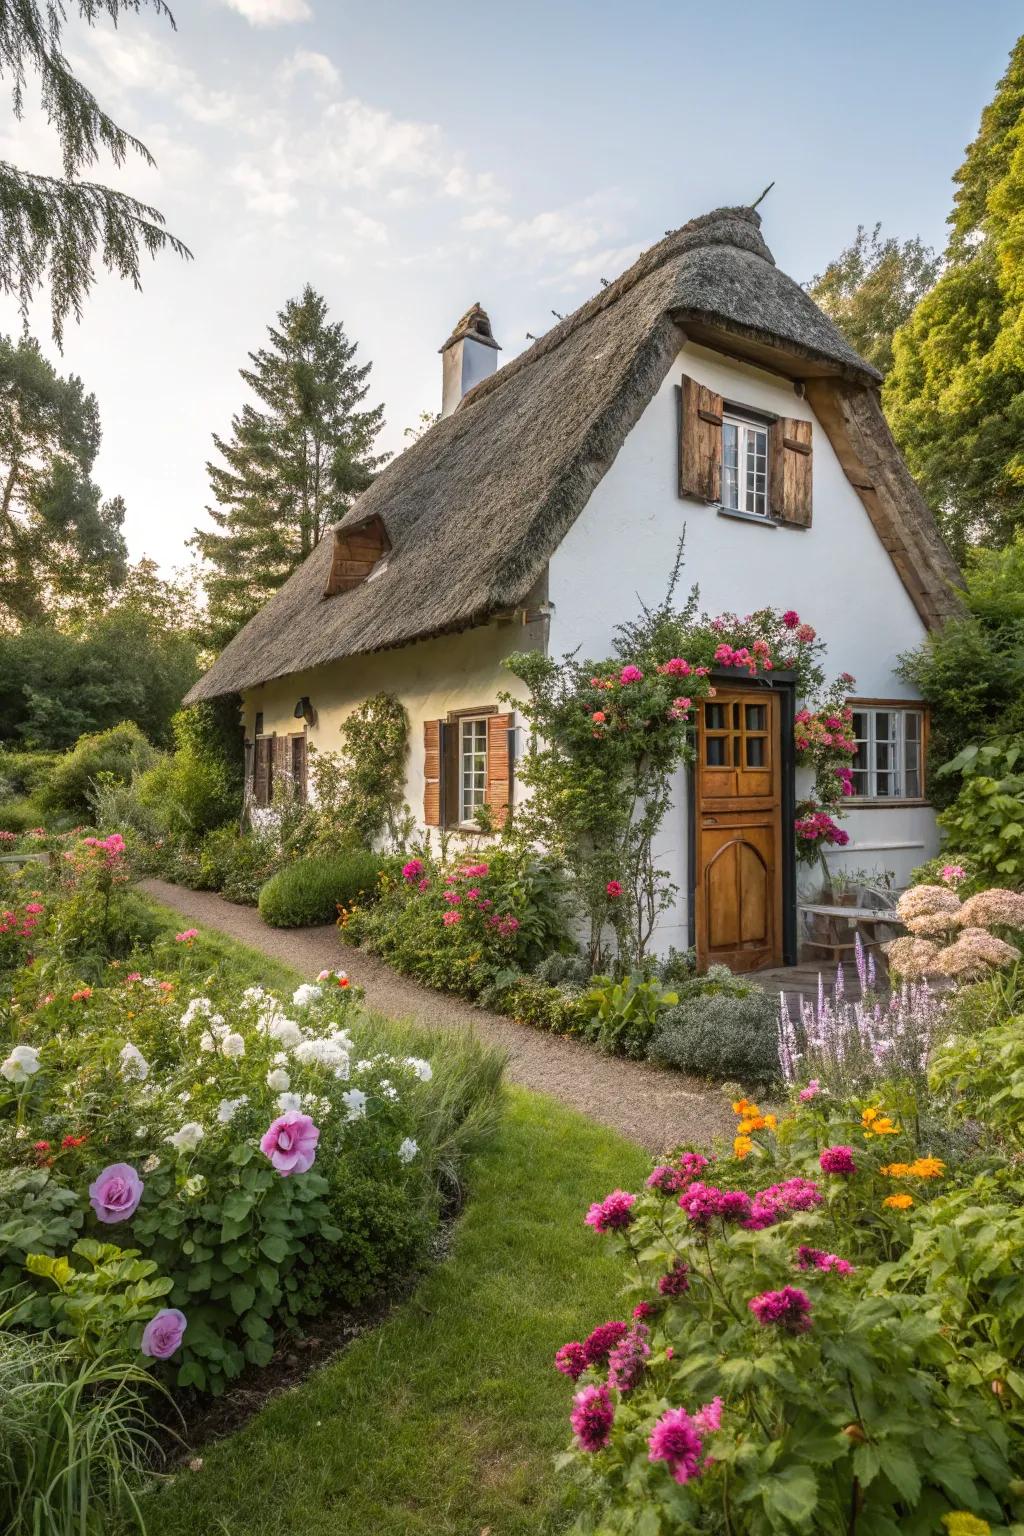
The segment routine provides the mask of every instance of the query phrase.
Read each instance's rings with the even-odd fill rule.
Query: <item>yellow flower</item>
[[[862,1128],[866,1139],[874,1135],[891,1135],[899,1133],[899,1126],[895,1124],[889,1116],[876,1107],[867,1107],[862,1112]]]
[[[734,1153],[736,1157],[742,1160],[753,1150],[753,1143],[750,1137],[746,1135],[737,1135],[734,1140],[733,1145]]]
[[[914,1203],[913,1199],[909,1194],[901,1193],[886,1197],[883,1201],[883,1206],[901,1211],[910,1208]]]
[[[880,1172],[883,1176],[894,1178],[905,1178],[911,1175],[912,1170],[910,1165],[905,1163],[893,1163],[881,1167]]]
[[[945,1170],[945,1165],[943,1161],[933,1157],[923,1157],[915,1160],[909,1171],[911,1176],[925,1179],[941,1177]]]
[[[766,1129],[775,1130],[777,1123],[777,1117],[773,1114],[764,1115],[764,1125]]]
[[[988,1522],[965,1511],[959,1511],[944,1515],[941,1522],[946,1528],[949,1536],[991,1536],[991,1527]]]
[[[760,1113],[758,1106],[745,1098],[733,1102],[732,1107],[734,1113],[742,1117],[747,1116],[751,1114],[756,1115]]]

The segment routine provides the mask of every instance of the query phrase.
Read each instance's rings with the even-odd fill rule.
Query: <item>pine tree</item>
[[[191,256],[185,245],[164,228],[159,211],[121,192],[78,178],[105,151],[119,167],[130,151],[155,164],[144,144],[116,124],[73,73],[61,47],[67,5],[60,0],[2,0],[0,7],[0,76],[10,82],[15,117],[22,118],[28,73],[37,75],[44,114],[56,131],[63,155],[63,178],[32,173],[0,160],[0,291],[15,296],[25,317],[33,295],[49,278],[53,335],[59,346],[67,314],[78,316],[93,282],[96,260],[140,287],[140,250],[153,254],[167,246],[184,258]],[[138,12],[147,2],[174,27],[174,19],[163,0],[78,0],[78,15],[91,27],[103,12],[116,24],[122,12]]]
[[[271,345],[249,354],[252,366],[240,373],[261,404],[246,403],[233,418],[230,440],[214,435],[214,442],[225,463],[207,464],[215,506],[207,509],[218,531],[196,530],[192,543],[210,569],[204,576],[213,641],[224,643],[277,590],[372,479],[373,470],[387,457],[372,454],[373,443],[382,425],[383,405],[364,411],[357,409],[368,393],[371,364],[356,365],[357,345],[347,339],[342,322],[329,322],[326,301],[307,284],[298,300],[289,300],[268,332]]]
[[[87,394],[79,377],[60,377],[31,338],[0,338],[0,629],[12,629],[76,605],[98,603],[124,582],[127,550],[121,533],[125,505],[119,496],[105,502],[90,475],[100,444],[100,420],[95,395]]]
[[[807,285],[812,298],[825,310],[857,352],[886,376],[893,364],[892,343],[894,332],[908,320],[919,300],[934,286],[941,263],[932,250],[915,237],[902,243],[893,237],[881,239],[881,225],[876,223],[870,234],[860,225],[852,243]]]
[[[884,405],[898,443],[939,517],[952,548],[961,559],[972,544],[1006,545],[1024,523],[1024,40],[1020,39],[959,171],[943,275],[894,338],[894,364],[885,388]]]

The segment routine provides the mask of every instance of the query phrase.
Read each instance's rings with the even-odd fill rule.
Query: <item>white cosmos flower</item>
[[[298,1093],[292,1092],[281,1092],[278,1097],[278,1105],[279,1113],[283,1115],[291,1111],[297,1111],[301,1109],[301,1097]]]
[[[217,1119],[219,1123],[226,1124],[230,1122],[239,1109],[248,1103],[248,1096],[244,1095],[237,1098],[221,1100],[217,1111]]]
[[[187,1152],[195,1150],[205,1134],[203,1126],[197,1122],[185,1122],[177,1132],[165,1139],[179,1152]]]
[[[127,1080],[135,1079],[141,1082],[148,1077],[150,1069],[149,1064],[139,1049],[132,1042],[127,1042],[123,1047],[119,1055],[120,1073]]]
[[[356,1087],[345,1092],[342,1096],[342,1101],[346,1106],[348,1119],[353,1120],[366,1116],[367,1095]]]
[[[23,1083],[40,1069],[39,1051],[30,1045],[17,1045],[0,1065],[0,1074],[12,1083]]]
[[[310,983],[304,983],[297,988],[293,994],[292,1001],[295,1006],[302,1008],[308,1007],[313,1001],[321,996],[321,991],[318,985]]]
[[[406,1058],[406,1065],[412,1069],[421,1082],[427,1083],[431,1081],[433,1074],[431,1064],[427,1061],[423,1059],[412,1057]]]
[[[269,1070],[266,1076],[266,1082],[268,1087],[275,1091],[284,1091],[290,1087],[290,1077],[288,1072],[282,1068]]]
[[[226,1057],[237,1058],[244,1056],[245,1052],[245,1041],[241,1033],[233,1032],[226,1035],[222,1041],[221,1050]]]
[[[398,1156],[400,1161],[405,1164],[410,1163],[416,1156],[419,1150],[417,1142],[414,1139],[406,1137],[402,1142],[398,1150]]]

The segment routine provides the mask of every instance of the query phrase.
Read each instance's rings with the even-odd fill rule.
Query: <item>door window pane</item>
[[[765,732],[767,728],[767,706],[763,704],[748,704],[745,708],[745,725],[747,731]]]
[[[707,736],[705,740],[705,760],[708,766],[728,766],[727,746],[728,738],[723,736]]]
[[[746,767],[751,768],[762,768],[766,766],[767,757],[766,750],[766,738],[762,736],[748,736],[745,743],[746,749]]]

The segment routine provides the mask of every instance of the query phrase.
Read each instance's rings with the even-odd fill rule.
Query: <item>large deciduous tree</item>
[[[124,582],[127,552],[121,530],[125,506],[118,496],[106,502],[90,476],[101,439],[96,397],[86,393],[80,378],[60,376],[31,339],[0,338],[0,628],[12,629],[75,603],[93,603]]]
[[[59,345],[68,313],[79,316],[99,262],[139,287],[141,251],[152,254],[166,247],[187,258],[188,248],[165,229],[161,213],[126,194],[80,178],[106,152],[119,167],[132,152],[151,165],[155,162],[143,143],[119,126],[102,108],[84,84],[76,78],[61,48],[68,0],[4,0],[0,5],[0,77],[9,83],[15,117],[22,118],[29,76],[37,80],[44,114],[57,135],[63,159],[63,177],[39,174],[0,159],[0,290],[17,298],[24,316],[37,289],[49,282],[53,333]],[[77,0],[78,15],[90,27],[104,14],[116,25],[123,12],[138,12],[147,2],[174,27],[174,19],[163,0]]]
[[[961,558],[972,543],[1006,544],[1024,521],[1024,40],[1019,39],[993,101],[984,109],[979,132],[955,178],[957,186],[943,274],[894,339],[894,364],[883,395],[886,412],[904,454],[937,513],[953,550]]]
[[[864,226],[859,226],[854,240],[808,285],[810,294],[837,325],[857,352],[886,376],[893,364],[893,333],[908,320],[919,300],[934,286],[941,264],[931,248],[915,237],[902,242],[893,237],[881,239],[881,225],[876,223],[870,234]]]
[[[342,323],[329,321],[325,299],[307,285],[298,299],[289,301],[268,330],[270,345],[250,354],[251,365],[240,374],[257,398],[233,417],[231,438],[213,437],[224,462],[207,464],[215,505],[208,509],[216,530],[196,530],[192,543],[207,564],[205,581],[212,640],[223,643],[274,593],[368,484],[383,457],[372,454],[373,443],[382,425],[383,406],[361,411],[371,365],[355,363],[356,344],[348,340]]]

